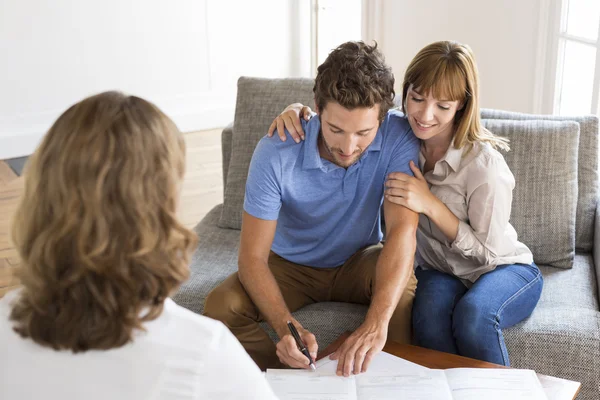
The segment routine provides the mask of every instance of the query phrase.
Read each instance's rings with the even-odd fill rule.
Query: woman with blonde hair
[[[28,163],[25,176],[25,189],[13,225],[13,239],[22,261],[19,272],[22,288],[7,294],[0,302],[0,340],[2,347],[0,358],[0,399],[200,399],[275,398],[258,368],[223,324],[178,307],[169,297],[188,276],[189,255],[196,243],[196,236],[179,222],[176,215],[179,194],[185,167],[185,147],[183,137],[173,122],[154,105],[140,98],[108,91],[83,100],[66,110],[53,125]]]
[[[514,184],[514,178],[503,157],[495,148],[508,150],[508,141],[494,135],[482,126],[480,117],[478,72],[473,54],[468,46],[456,42],[442,41],[425,46],[414,58],[408,67],[403,82],[402,109],[415,135],[421,140],[420,165],[410,164],[414,176],[396,172],[389,175],[386,184],[385,198],[421,214],[417,234],[416,275],[418,282],[413,308],[413,329],[415,342],[420,346],[504,365],[511,364],[501,330],[528,318],[541,296],[543,279],[529,249],[517,239],[517,233],[509,222]],[[301,113],[306,119],[311,110],[299,104],[292,104],[271,125],[269,135],[277,128],[279,136],[285,136],[284,125],[295,141],[304,136],[299,118]]]

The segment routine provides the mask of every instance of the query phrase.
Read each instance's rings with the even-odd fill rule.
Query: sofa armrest
[[[226,185],[229,166],[231,155],[232,142],[233,128],[233,121],[222,130],[221,136],[222,158],[222,169],[223,191],[223,195],[225,195],[225,189]]]
[[[595,218],[594,234],[593,253],[593,257],[596,275],[597,283],[598,297],[600,300],[600,202],[597,202]]]

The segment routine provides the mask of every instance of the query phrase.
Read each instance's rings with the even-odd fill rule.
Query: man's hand
[[[294,338],[288,330],[287,333],[281,334],[279,335],[281,339],[276,346],[276,354],[281,362],[293,368],[297,368],[310,369],[309,359],[299,350]],[[316,360],[318,349],[318,345],[315,336],[296,322],[294,324],[296,327],[301,338],[308,349],[313,361]]]
[[[373,357],[384,348],[387,338],[387,324],[379,325],[369,324],[365,322],[354,332],[350,335],[337,351],[332,354],[330,358],[338,361],[336,375],[348,377],[351,373],[358,374],[366,371]]]

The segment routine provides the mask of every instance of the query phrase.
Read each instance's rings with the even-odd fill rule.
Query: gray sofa
[[[512,149],[505,157],[516,179],[511,220],[521,238],[531,249],[545,279],[541,300],[530,318],[504,332],[513,368],[532,368],[541,373],[583,382],[579,399],[600,399],[600,317],[598,297],[598,266],[593,261],[600,262],[600,235],[593,236],[600,227],[600,213],[596,213],[598,202],[598,118],[594,116],[565,117],[532,115],[485,109],[481,112],[485,125],[496,134],[509,137]],[[251,78],[239,78],[235,122],[222,131],[224,203],[215,207],[195,228],[200,240],[191,263],[191,276],[174,297],[177,303],[197,313],[202,313],[205,299],[210,290],[236,270],[240,230],[241,208],[248,165],[255,145],[264,134],[273,118],[288,104],[297,101],[312,105],[312,79],[271,80]],[[361,304],[320,303],[308,306],[293,314],[316,336],[322,349],[346,331],[360,326],[366,310]],[[272,330],[263,326],[277,340]]]

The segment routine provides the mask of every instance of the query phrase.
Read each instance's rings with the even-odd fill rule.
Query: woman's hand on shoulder
[[[299,118],[303,118],[307,121],[312,118],[312,111],[309,107],[299,103],[290,104],[279,116],[277,116],[270,126],[267,134],[269,137],[273,136],[275,129],[277,129],[278,135],[282,141],[286,141],[285,129],[287,129],[295,142],[298,143],[306,138]]]

